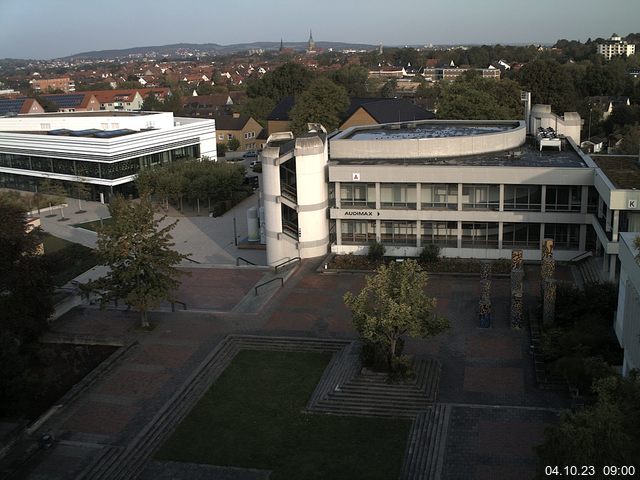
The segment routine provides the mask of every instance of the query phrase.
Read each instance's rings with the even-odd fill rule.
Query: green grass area
[[[80,224],[72,225],[78,228],[82,228],[96,232],[101,225],[109,225],[113,223],[113,219],[111,217],[100,220],[97,220]]]
[[[410,426],[410,420],[336,416],[301,413],[330,359],[330,354],[242,351],[184,420],[171,437],[156,454],[156,459],[272,470],[271,480],[312,479],[352,480],[359,479],[391,479],[398,478]]]
[[[53,277],[54,285],[61,286],[96,265],[98,261],[95,252],[90,248],[51,235],[46,233],[42,233],[42,238],[44,246],[46,260]]]

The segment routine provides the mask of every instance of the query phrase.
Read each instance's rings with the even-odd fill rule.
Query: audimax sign
[[[369,217],[380,216],[380,212],[368,211],[356,210],[354,211],[345,211],[343,215],[348,216]]]

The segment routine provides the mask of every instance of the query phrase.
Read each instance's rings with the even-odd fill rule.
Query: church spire
[[[279,51],[282,52],[284,48],[283,41],[283,40],[281,37],[280,48],[279,46]]]
[[[310,34],[308,44],[307,52],[310,53],[315,52],[316,50],[315,45],[315,41],[313,40],[312,31],[310,28]]]

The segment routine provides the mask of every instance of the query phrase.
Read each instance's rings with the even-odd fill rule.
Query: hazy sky
[[[585,40],[589,37],[608,37],[614,32],[623,35],[640,30],[640,1],[634,0],[309,0],[0,0],[0,58],[54,58],[86,51],[160,45],[183,42],[227,44],[258,41],[307,41],[310,28],[316,41],[327,40],[392,45],[416,44],[515,43],[551,43],[560,38]]]

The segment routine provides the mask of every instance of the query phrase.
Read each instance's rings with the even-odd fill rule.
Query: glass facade
[[[504,211],[541,211],[541,192],[542,190],[540,185],[504,185]]]
[[[425,222],[424,220],[421,224],[421,241],[423,246],[427,244],[435,244],[442,247],[457,247],[458,223],[457,221],[440,222]]]
[[[341,240],[343,244],[367,244],[376,240],[375,221],[345,220],[341,220]]]
[[[386,184],[382,183],[380,186],[381,204],[381,208],[402,209],[416,209],[416,184]]]
[[[57,158],[42,156],[30,156],[0,153],[0,166],[10,168],[68,175],[90,178],[99,178],[112,180],[136,174],[140,169],[179,160],[197,158],[201,155],[199,145],[182,147],[168,151],[112,162],[104,162]]]
[[[545,209],[548,211],[561,211],[580,212],[581,206],[581,186],[546,186],[546,198]]]
[[[376,203],[375,199],[376,195],[376,191],[375,184],[347,183],[342,183],[340,186],[340,203],[342,208],[349,207],[372,208],[376,208]]]
[[[462,206],[463,210],[472,210],[476,209],[481,210],[498,210],[499,206],[500,190],[499,185],[481,185],[465,184],[463,187]]]
[[[399,245],[416,246],[416,231],[417,223],[414,221],[381,221],[381,243],[388,245]]]
[[[502,244],[503,248],[509,248],[514,247],[532,249],[538,249],[540,246],[540,224],[528,223],[503,223],[503,240]]]
[[[552,224],[546,223],[544,229],[544,234],[546,238],[552,238],[554,241],[554,248],[561,249],[569,249],[571,250],[578,249],[579,243],[579,225],[571,224]]]
[[[421,209],[444,209],[457,210],[458,202],[458,184],[421,184]]]
[[[462,248],[497,248],[499,235],[498,234],[498,222],[488,222],[478,223],[462,222]]]

